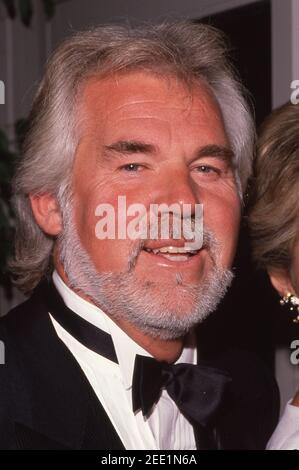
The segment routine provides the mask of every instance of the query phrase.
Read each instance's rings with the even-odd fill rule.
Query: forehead
[[[90,124],[102,123],[108,121],[141,118],[162,118],[168,119],[195,117],[200,120],[205,120],[207,116],[222,120],[221,113],[216,100],[206,84],[202,83],[195,83],[188,85],[176,77],[172,76],[164,77],[147,72],[132,72],[105,78],[92,78],[87,81],[83,89],[80,110],[80,115]]]

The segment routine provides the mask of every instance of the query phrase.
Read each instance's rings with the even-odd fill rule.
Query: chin
[[[195,307],[195,300],[194,295],[195,289],[199,289],[197,285],[187,286],[179,285],[175,282],[171,283],[154,283],[149,281],[145,283],[146,291],[144,298],[147,299],[151,296],[152,304],[155,305],[155,310],[167,311],[170,312],[177,317],[185,316],[194,311]]]

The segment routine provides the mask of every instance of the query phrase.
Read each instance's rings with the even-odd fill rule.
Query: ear
[[[30,195],[30,200],[33,213],[36,221],[39,226],[46,234],[53,235],[57,235],[61,232],[62,228],[62,218],[60,209],[57,200],[55,196],[49,193],[44,193],[42,194],[34,195]]]
[[[285,296],[288,293],[294,294],[295,290],[290,279],[289,275],[286,271],[270,270],[272,271],[268,271],[269,276],[272,284],[281,297]]]

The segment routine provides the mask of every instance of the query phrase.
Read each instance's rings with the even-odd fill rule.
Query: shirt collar
[[[125,389],[129,390],[132,386],[135,357],[137,354],[145,356],[152,357],[148,352],[139,345],[131,338],[104,312],[99,308],[81,297],[68,287],[59,275],[56,269],[53,273],[53,282],[67,307],[87,321],[97,327],[110,334],[114,345]],[[197,364],[197,350],[194,332],[188,336],[188,341],[176,363],[182,363]]]

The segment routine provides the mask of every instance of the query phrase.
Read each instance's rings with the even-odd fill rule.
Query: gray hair
[[[203,81],[207,84],[217,100],[222,112],[225,126],[235,158],[235,174],[240,196],[245,189],[251,170],[254,139],[255,135],[253,122],[244,94],[244,90],[228,62],[226,41],[222,33],[208,25],[182,22],[132,28],[125,26],[100,26],[93,29],[77,33],[63,42],[50,59],[34,100],[29,120],[30,125],[24,144],[23,155],[18,167],[14,183],[14,205],[17,219],[15,249],[15,258],[11,263],[11,269],[14,274],[16,285],[24,292],[30,292],[44,275],[51,269],[53,247],[56,239],[49,236],[41,230],[34,219],[28,194],[38,194],[49,192],[57,196],[58,201],[62,203],[70,185],[70,179],[76,147],[80,139],[80,124],[74,116],[80,101],[80,91],[88,78],[94,76],[101,77],[132,70],[143,70],[166,75],[175,75],[186,82]]]

